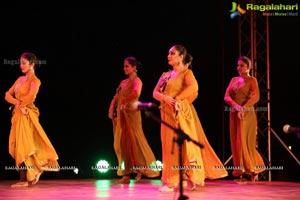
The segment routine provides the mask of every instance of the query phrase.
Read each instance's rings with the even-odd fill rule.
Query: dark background
[[[106,116],[110,102],[120,81],[125,78],[123,71],[123,58],[133,55],[142,62],[144,68],[138,72],[144,84],[140,101],[153,102],[152,91],[162,72],[168,69],[167,54],[170,47],[175,44],[183,44],[194,57],[193,70],[199,84],[199,95],[194,104],[211,145],[224,163],[231,154],[228,135],[228,115],[224,111],[224,92],[231,77],[237,75],[236,66],[238,56],[238,19],[230,19],[231,2],[169,3],[171,4],[141,3],[133,1],[105,4],[97,8],[23,8],[0,8],[0,19],[1,28],[0,45],[0,113],[0,179],[18,179],[17,171],[5,170],[5,166],[14,166],[14,161],[8,153],[8,142],[11,115],[8,104],[4,99],[5,93],[21,73],[18,64],[10,64],[6,61],[18,61],[21,54],[26,51],[32,52],[47,63],[35,71],[42,82],[36,103],[41,112],[40,121],[59,156],[59,162],[62,167],[75,166],[79,168],[79,175],[67,170],[56,173],[44,173],[43,178],[111,178],[117,176],[115,171],[101,175],[91,168],[100,159],[107,159],[114,167],[117,163],[113,147],[113,137],[111,120]],[[300,142],[294,134],[287,135],[282,132],[283,125],[288,124],[300,127],[299,82],[299,17],[270,17],[269,33],[270,37],[271,126],[287,145],[292,147],[293,153],[300,159]],[[284,166],[284,171],[274,171],[274,179],[299,181],[299,165],[277,140],[272,138],[272,166]],[[159,124],[143,115],[143,123],[145,135],[157,159],[161,160],[161,149]]]

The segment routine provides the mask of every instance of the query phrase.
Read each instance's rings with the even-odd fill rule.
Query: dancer
[[[39,109],[35,106],[34,102],[38,93],[41,82],[39,78],[35,74],[35,69],[40,63],[35,54],[28,52],[24,52],[20,58],[20,67],[23,75],[18,78],[12,86],[5,94],[5,99],[8,103],[13,104],[12,108],[13,108],[11,123],[11,127],[9,139],[9,153],[15,160],[16,167],[20,174],[20,181],[10,186],[15,187],[26,187],[30,184],[36,184],[39,180],[41,174],[45,171],[59,171],[58,156],[55,150],[42,127],[39,122]]]
[[[108,117],[112,119],[114,136],[114,147],[118,160],[119,167],[117,174],[123,177],[117,182],[125,184],[130,183],[130,174],[133,173],[137,174],[134,180],[139,181],[142,175],[149,177],[156,177],[160,175],[156,165],[156,159],[147,141],[142,128],[142,123],[141,112],[135,108],[142,90],[142,82],[136,73],[141,66],[141,63],[133,56],[125,58],[123,70],[128,77],[120,82],[115,95],[110,104]]]
[[[245,56],[238,57],[237,65],[237,69],[239,76],[232,78],[226,90],[224,100],[231,108],[229,113],[230,125],[230,139],[231,147],[234,169],[231,175],[240,177],[242,179],[242,174],[247,174],[251,176],[252,181],[256,181],[258,173],[259,173],[265,170],[265,166],[262,158],[256,148],[257,124],[257,119],[254,106],[259,100],[260,97],[258,84],[256,77],[250,76],[251,64],[251,60]]]
[[[183,146],[183,166],[179,166],[179,170],[174,168],[179,165],[178,149],[174,145],[174,138],[175,140],[179,137],[175,132],[164,124],[161,125],[162,159],[163,164],[162,177],[161,179],[164,185],[160,190],[161,192],[169,191],[173,191],[175,187],[179,185],[179,171],[184,169],[184,179],[189,181],[189,189],[194,190],[197,186],[204,186],[205,178],[214,179],[226,177],[228,174],[223,165],[209,143],[206,137],[196,111],[193,105],[193,101],[198,97],[198,84],[191,69],[191,66],[193,57],[187,51],[183,45],[174,45],[169,49],[168,56],[168,64],[173,67],[171,71],[163,72],[155,87],[153,93],[153,97],[160,102],[160,107],[161,119],[174,128],[179,128],[192,139],[205,146],[203,149],[191,142],[185,140]]]

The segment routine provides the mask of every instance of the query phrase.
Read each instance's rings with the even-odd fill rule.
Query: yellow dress
[[[193,73],[189,68],[180,73],[174,78],[169,79],[171,72],[166,72],[162,74],[154,90],[154,98],[160,101],[161,120],[167,123],[173,127],[181,130],[191,138],[204,146],[204,148],[201,148],[190,141],[185,140],[182,147],[183,162],[183,166],[179,166],[179,154],[177,146],[179,144],[173,142],[173,138],[177,139],[177,134],[170,128],[163,124],[161,126],[162,157],[163,167],[161,181],[171,187],[179,184],[179,170],[183,170],[184,179],[188,179],[197,184],[202,185],[204,184],[205,178],[214,179],[220,178],[228,176],[228,174],[220,160],[210,145],[206,137],[195,109],[192,103],[198,96],[198,84]],[[167,104],[161,99],[163,95],[171,96],[180,102],[181,109],[177,111],[172,107]],[[155,90],[159,93],[155,95]]]
[[[243,173],[250,174],[259,173],[265,170],[265,166],[262,158],[256,148],[257,123],[257,119],[254,106],[259,100],[260,96],[259,94],[259,90],[257,81],[255,77],[248,77],[244,79],[240,77],[235,77],[231,79],[231,80],[226,90],[224,100],[230,107],[229,117],[230,121],[230,139],[233,162],[235,170],[232,171],[233,176],[239,176]],[[238,112],[234,110],[234,106],[237,104],[244,107],[244,119],[239,119]]]
[[[59,171],[58,156],[55,150],[42,127],[39,122],[39,110],[34,104],[35,99],[41,83],[39,79],[35,76],[31,79],[23,82],[24,77],[18,78],[11,88],[6,93],[5,99],[11,104],[15,98],[21,102],[20,107],[28,108],[28,114],[23,114],[19,108],[14,107],[11,122],[11,127],[9,139],[9,153],[14,158],[17,169],[24,162],[27,172],[27,181],[31,181],[35,180],[37,174],[41,171]]]
[[[148,143],[143,131],[142,127],[142,123],[141,112],[133,107],[137,102],[141,93],[142,87],[142,82],[139,77],[135,77],[133,80],[127,79],[121,81],[116,93],[111,102],[110,109],[115,109],[115,114],[112,120],[113,124],[114,140],[114,147],[118,162],[119,167],[118,168],[117,175],[121,176],[128,175],[132,172],[135,173],[139,172],[148,177],[156,177],[160,175],[160,174],[156,165],[156,159]]]

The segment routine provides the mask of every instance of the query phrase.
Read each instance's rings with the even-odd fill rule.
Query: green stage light
[[[97,169],[100,173],[106,173],[109,169],[109,163],[105,160],[99,160],[96,165]]]

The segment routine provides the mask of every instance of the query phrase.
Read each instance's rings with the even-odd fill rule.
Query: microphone
[[[300,127],[293,127],[288,124],[287,124],[283,126],[283,131],[287,134],[292,133],[296,133],[297,135],[300,134]]]
[[[139,110],[145,110],[149,109],[158,108],[158,107],[155,103],[149,102],[138,102],[140,101],[137,102],[133,104],[133,108]]]

